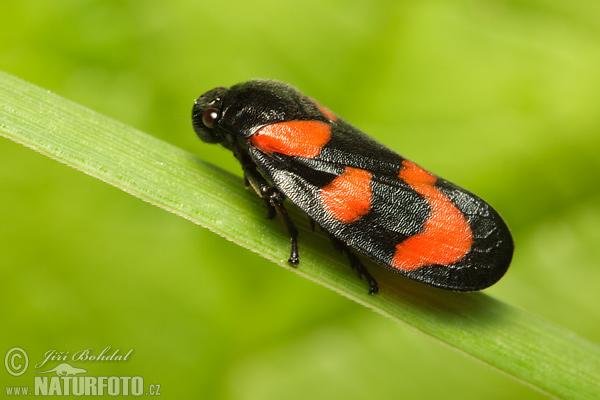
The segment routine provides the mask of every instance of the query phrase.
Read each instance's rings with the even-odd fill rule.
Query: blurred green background
[[[485,292],[503,301],[536,313],[593,341],[600,342],[600,156],[600,4],[596,1],[400,1],[306,0],[302,2],[258,1],[76,1],[28,2],[2,1],[0,69],[174,144],[241,176],[239,166],[227,150],[201,143],[194,134],[189,120],[193,100],[204,91],[258,77],[288,81],[393,149],[438,174],[477,193],[497,208],[511,227],[517,244],[514,262],[505,279]],[[129,360],[121,363],[72,363],[96,375],[143,376],[146,383],[160,383],[163,398],[245,399],[361,398],[429,398],[462,399],[545,398],[533,389],[236,246],[202,228],[5,139],[0,139],[0,272],[1,356],[14,345],[27,349],[31,360],[39,360],[47,350],[76,351],[84,348],[134,350]],[[15,379],[2,370],[0,384],[30,385],[33,372]]]

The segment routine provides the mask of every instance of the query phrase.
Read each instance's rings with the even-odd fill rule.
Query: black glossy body
[[[398,171],[402,169],[404,158],[363,133],[342,119],[331,120],[315,102],[289,85],[275,81],[253,80],[228,88],[218,88],[206,93],[196,100],[193,110],[193,126],[201,139],[210,143],[219,143],[231,150],[242,165],[246,178],[263,198],[264,185],[270,186],[283,197],[288,198],[334,238],[365,255],[378,263],[425,284],[456,291],[474,291],[490,286],[504,275],[512,259],[513,241],[506,224],[491,206],[475,195],[439,177],[434,184],[461,212],[471,228],[473,243],[468,253],[460,261],[442,265],[427,265],[411,271],[399,270],[391,265],[398,244],[422,231],[431,211],[425,199],[407,183],[398,177]],[[300,120],[320,121],[331,125],[331,138],[316,157],[304,157],[265,152],[252,145],[249,139],[261,128],[271,124]],[[346,166],[369,171],[373,176],[371,184],[372,202],[370,211],[356,222],[344,223],[331,217],[320,200],[320,190],[344,172]],[[203,114],[209,109],[215,109],[217,117],[209,128],[203,122]],[[367,272],[358,269],[360,274],[370,277]]]

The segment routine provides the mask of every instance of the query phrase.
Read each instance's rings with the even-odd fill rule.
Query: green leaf
[[[481,293],[461,294],[431,288],[411,281],[371,263],[366,264],[380,284],[380,293],[373,296],[367,294],[368,288],[332,249],[323,234],[311,234],[308,223],[300,223],[301,247],[301,264],[295,270],[285,263],[289,250],[289,240],[283,225],[265,220],[265,205],[250,191],[245,189],[240,178],[204,162],[189,153],[4,73],[0,73],[0,134],[123,190],[133,195],[201,225],[275,262],[393,319],[408,325],[527,383],[546,393],[562,398],[583,399],[600,399],[600,348],[569,331]],[[292,209],[291,214],[296,221],[304,221],[299,211]]]

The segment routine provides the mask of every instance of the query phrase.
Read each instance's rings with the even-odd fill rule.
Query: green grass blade
[[[0,73],[0,134],[117,187],[133,195],[197,223],[285,267],[290,244],[285,231],[280,223],[265,221],[264,203],[243,187],[241,178],[223,171],[182,150],[6,74]],[[300,224],[301,246],[301,264],[295,271],[385,315],[410,326],[554,396],[572,399],[600,399],[600,347],[566,330],[481,293],[461,294],[431,288],[413,282],[372,264],[367,265],[380,284],[381,292],[374,296],[367,295],[367,283],[358,280],[342,258],[333,252],[322,234],[309,234],[310,228],[305,224]],[[297,221],[304,221],[297,210],[291,211]]]

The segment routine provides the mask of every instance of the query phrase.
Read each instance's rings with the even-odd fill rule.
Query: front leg
[[[264,177],[257,171],[256,167],[251,160],[243,159],[239,158],[244,172],[244,179],[247,186],[251,186],[262,199],[264,199],[268,209],[267,218],[273,218],[275,214],[279,215],[286,227],[290,236],[291,244],[291,252],[288,261],[291,265],[296,266],[299,262],[298,245],[297,243],[298,231],[283,204],[285,197],[278,189],[270,185]]]
[[[277,188],[271,187],[264,187],[263,185],[262,190],[265,197],[264,198],[268,199],[269,204],[275,209],[277,213],[284,223],[290,236],[291,242],[291,252],[288,261],[291,265],[296,266],[299,262],[298,245],[297,243],[298,231],[295,225],[291,219],[284,206],[283,201],[285,198],[281,192]]]
[[[251,186],[255,191],[265,202],[267,209],[267,214],[266,218],[271,219],[275,217],[276,213],[276,209],[271,203],[268,197],[263,196],[262,193],[264,190],[265,186],[257,186],[256,184],[252,184],[248,178],[246,172],[244,172],[244,184],[246,187]],[[268,185],[265,187],[269,187]]]

